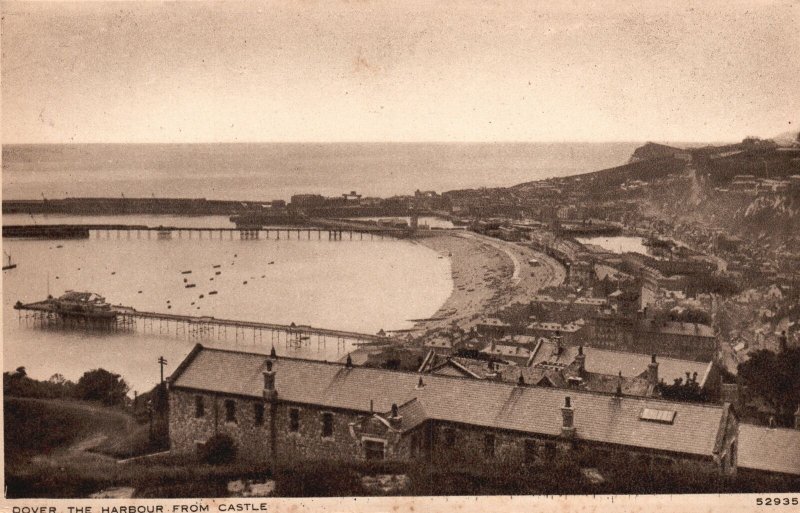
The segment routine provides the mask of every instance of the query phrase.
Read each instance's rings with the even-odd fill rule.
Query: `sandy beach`
[[[451,325],[454,321],[466,330],[489,314],[509,304],[527,301],[544,287],[561,283],[565,277],[565,270],[556,261],[527,247],[469,232],[448,232],[436,236],[417,239],[417,242],[437,251],[451,262],[451,271],[454,285],[452,294],[431,320],[419,322],[415,327],[419,330],[429,330]],[[530,259],[535,259],[541,264],[537,266],[528,264]]]

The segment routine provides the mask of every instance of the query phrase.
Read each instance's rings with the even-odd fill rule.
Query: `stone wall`
[[[621,455],[632,460],[644,461],[651,465],[670,465],[681,460],[714,469],[719,465],[709,458],[702,460],[644,450],[598,444],[579,439],[571,440],[559,437],[540,436],[430,420],[404,435],[388,427],[388,421],[375,415],[279,402],[275,407],[276,463],[289,463],[301,460],[362,460],[366,458],[362,439],[386,440],[384,459],[406,461],[429,458],[433,461],[446,461],[451,463],[490,462],[522,464],[552,461],[561,458],[607,458]],[[216,433],[231,435],[237,446],[239,459],[271,463],[270,440],[271,408],[263,399],[234,397],[172,389],[170,393],[170,416],[169,421],[171,450],[177,453],[196,453],[198,443],[203,443]],[[726,461],[723,471],[735,464],[735,449],[730,448],[736,440],[736,419],[732,417],[727,429],[722,459]],[[236,403],[236,422],[225,421],[227,399]],[[332,413],[332,436],[323,436],[323,415]],[[203,397],[205,413],[200,419],[195,416],[195,396]],[[255,404],[265,404],[263,424],[255,424]],[[299,425],[297,431],[290,430],[291,409],[299,411]],[[492,451],[487,449],[487,434],[494,440]]]
[[[262,400],[222,396],[205,393],[196,393],[180,390],[170,390],[170,410],[169,421],[171,450],[180,453],[194,453],[197,449],[197,444],[204,443],[216,433],[228,435],[236,442],[240,459],[259,461],[267,461],[270,456],[269,435],[269,406],[265,408],[263,423],[258,426],[255,422],[255,404],[265,404]],[[224,403],[229,400],[234,401],[236,417],[235,422],[226,421],[226,407]],[[198,418],[195,414],[196,397],[203,397],[204,407],[204,415]]]
[[[325,459],[352,460],[364,459],[365,455],[361,440],[363,435],[378,440],[386,440],[385,459],[408,459],[412,453],[408,437],[403,437],[368,414],[278,402],[274,410],[276,458],[278,462]],[[236,442],[239,459],[257,461],[271,461],[270,426],[272,415],[271,405],[262,399],[227,396],[175,389],[170,390],[170,411],[169,422],[171,450],[177,453],[196,453],[199,444],[204,443],[216,433],[228,435]],[[326,412],[332,415],[332,436],[323,436],[323,416]],[[226,401],[234,401],[237,421],[233,422],[226,421]],[[294,408],[299,412],[299,423],[297,431],[290,430],[291,412]],[[195,417],[196,397],[202,397],[205,411],[202,417]],[[255,408],[257,404],[264,405],[263,423],[256,424]]]

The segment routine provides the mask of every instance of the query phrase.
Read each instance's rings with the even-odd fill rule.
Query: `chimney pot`
[[[648,366],[647,373],[648,381],[651,386],[657,386],[659,382],[658,370],[659,366],[658,362],[656,360],[656,356],[654,353],[652,356],[651,362]]]
[[[565,438],[571,439],[575,437],[574,416],[574,411],[571,405],[571,400],[569,396],[565,396],[565,405],[561,408],[563,424],[562,425],[562,436]]]
[[[396,403],[393,403],[391,409],[391,414],[388,420],[389,424],[394,428],[399,428],[402,422],[402,416],[399,415],[399,411],[398,407]]]
[[[277,398],[277,392],[275,388],[275,372],[273,369],[272,361],[267,359],[267,370],[263,371],[264,384],[263,395],[264,399],[270,401],[275,401]]]

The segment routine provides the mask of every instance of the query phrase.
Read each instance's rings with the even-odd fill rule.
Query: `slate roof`
[[[751,424],[741,423],[739,427],[738,444],[738,466],[742,468],[788,474],[800,475],[800,429],[771,428]]]
[[[562,422],[561,409],[567,396],[571,396],[575,414],[576,435],[579,439],[710,457],[714,453],[718,433],[725,415],[723,407],[643,398],[619,398],[609,395],[542,387],[521,387],[493,381],[430,375],[423,376],[424,386],[418,387],[419,374],[361,367],[347,367],[340,364],[280,357],[274,363],[276,388],[279,400],[369,413],[371,400],[377,412],[389,412],[393,403],[402,405],[416,398],[419,405],[415,414],[438,420],[543,435],[560,436]],[[198,344],[170,379],[173,387],[262,398],[263,381],[262,372],[266,366],[267,355],[206,348]],[[644,407],[675,410],[676,414],[673,425],[640,420],[639,416]]]
[[[645,375],[652,356],[644,354],[603,349],[584,346],[583,350],[586,357],[585,362],[585,367],[588,373],[607,375],[616,377],[620,371],[626,379]],[[701,362],[664,357],[657,357],[659,379],[671,385],[677,377],[685,380],[687,371],[691,373],[697,372],[697,379],[700,384],[704,383],[711,369],[711,362]],[[549,341],[543,343],[532,361],[532,365],[544,362],[571,364],[575,359],[578,353],[578,346],[563,347],[561,355],[553,355],[556,345]]]

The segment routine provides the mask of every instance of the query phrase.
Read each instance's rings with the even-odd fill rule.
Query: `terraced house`
[[[239,457],[279,464],[290,461],[329,459],[344,460],[375,459],[436,461],[440,458],[528,463],[588,452],[602,458],[616,452],[660,466],[686,461],[727,474],[736,471],[738,421],[732,410],[727,406],[671,402],[658,399],[511,384],[494,381],[383,370],[340,364],[206,348],[198,344],[170,378],[170,439],[173,452],[191,453],[216,433],[225,433],[237,441]]]

